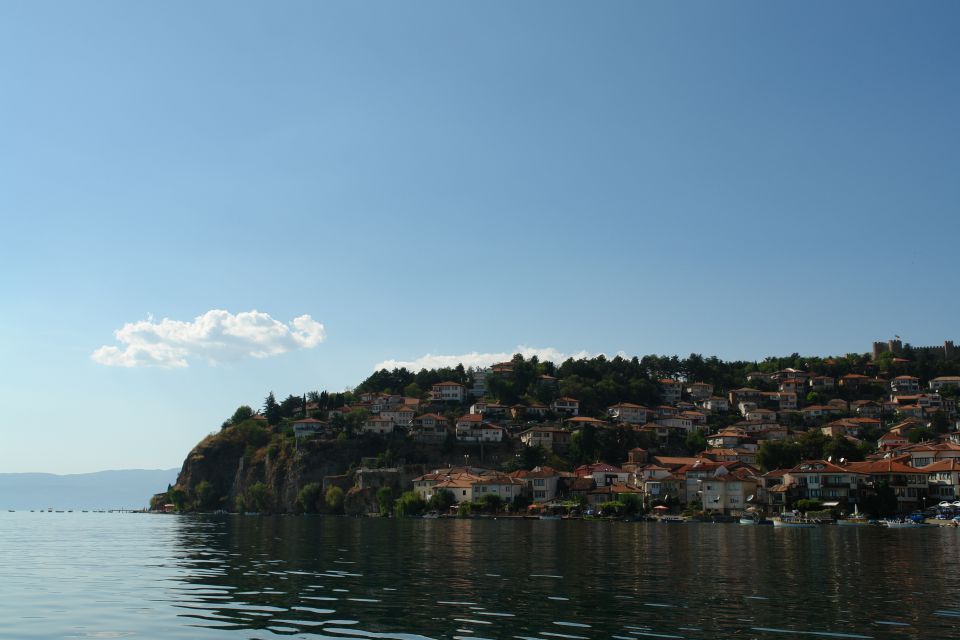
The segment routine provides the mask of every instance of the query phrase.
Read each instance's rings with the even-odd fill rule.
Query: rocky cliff
[[[454,444],[443,446],[417,445],[401,434],[389,437],[366,436],[296,441],[291,434],[273,430],[250,421],[223,430],[204,439],[187,455],[172,491],[155,495],[150,505],[156,509],[169,502],[184,510],[236,510],[238,503],[250,510],[289,513],[301,510],[296,500],[302,488],[316,482],[325,488],[332,485],[339,486],[356,500],[369,503],[377,486],[364,485],[354,472],[365,458],[376,458],[381,466],[395,467],[398,471],[386,481],[382,475],[374,484],[392,483],[397,491],[410,489],[410,479],[429,467],[447,464],[463,464],[467,454],[474,463],[480,463],[479,453]],[[496,464],[509,455],[507,447],[488,446],[484,449],[486,462]]]

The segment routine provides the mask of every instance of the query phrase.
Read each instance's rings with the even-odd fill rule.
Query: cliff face
[[[244,423],[207,437],[191,451],[184,462],[175,486],[178,496],[159,494],[152,503],[156,506],[179,499],[181,508],[203,510],[234,509],[240,499],[251,510],[267,510],[275,512],[297,512],[297,498],[302,488],[310,483],[335,484],[349,493],[356,481],[350,470],[359,466],[361,458],[387,455],[387,462],[406,463],[407,467],[394,481],[398,490],[410,489],[410,479],[427,467],[448,464],[463,464],[465,451],[461,448],[418,445],[399,435],[388,439],[372,436],[333,440],[307,440],[298,443],[291,437],[251,423]],[[487,445],[488,458],[500,460],[507,454]],[[356,487],[369,502],[369,487]],[[480,461],[475,455],[470,460]]]
[[[313,482],[322,483],[325,477],[344,474],[366,454],[363,441],[295,443],[285,438],[273,438],[269,443],[259,447],[230,433],[221,433],[205,439],[192,450],[185,460],[175,486],[195,502],[194,508],[220,508],[233,509],[239,496],[248,496],[251,487],[258,483],[266,484],[272,511],[294,512],[297,497],[303,486]]]

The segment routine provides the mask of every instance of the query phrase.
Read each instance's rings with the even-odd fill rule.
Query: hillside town
[[[477,453],[464,455],[465,460],[412,477],[406,487],[428,502],[440,492],[449,492],[453,505],[489,500],[503,506],[522,504],[532,511],[549,511],[573,503],[592,509],[605,504],[639,501],[643,509],[696,507],[709,514],[736,515],[752,507],[780,511],[807,499],[848,513],[856,508],[905,514],[957,498],[960,492],[960,435],[957,408],[960,374],[923,379],[909,374],[884,377],[878,373],[847,373],[836,378],[818,371],[791,368],[748,372],[744,388],[720,389],[708,381],[664,377],[656,380],[657,403],[652,406],[623,401],[608,405],[603,412],[585,412],[579,398],[561,394],[556,376],[539,374],[533,384],[551,401],[504,403],[490,393],[492,380],[511,381],[516,360],[470,371],[466,382],[439,380],[421,398],[376,391],[359,391],[350,403],[321,412],[318,401],[305,402],[305,417],[291,421],[296,440],[340,438],[351,414],[360,437],[405,438],[425,446],[472,445]],[[571,450],[603,434],[615,434],[618,441],[644,444],[615,452],[616,460],[597,459],[578,465],[569,465]],[[797,439],[827,443],[839,454],[795,459],[787,467],[769,468],[776,459],[768,453]],[[875,343],[871,361],[903,351],[899,342]],[[539,464],[517,469],[520,452],[504,464],[503,448],[513,452],[534,449],[538,454],[524,456]],[[386,469],[361,467],[356,475],[385,477]],[[954,357],[951,341],[941,349],[944,359]]]
[[[844,514],[856,511],[886,515],[905,514],[955,502],[960,494],[960,422],[957,407],[960,371],[928,378],[896,371],[921,369],[943,373],[957,363],[953,344],[916,350],[897,341],[875,343],[871,354],[844,359],[808,359],[811,366],[772,368],[770,359],[760,368],[725,377],[738,387],[682,375],[650,376],[661,364],[620,358],[552,364],[516,358],[484,368],[421,372],[379,372],[351,393],[293,396],[278,404],[270,397],[264,410],[245,417],[293,443],[295,452],[356,439],[375,445],[380,455],[363,457],[344,472],[324,475],[322,492],[335,485],[349,494],[391,487],[394,496],[407,492],[447,513],[487,511],[532,514],[599,512],[696,512],[710,516],[736,516],[752,511],[779,512],[803,506]],[[617,399],[603,404],[598,390],[619,370],[620,391],[611,383],[606,397]],[[602,381],[585,384],[588,365],[604,372]],[[713,364],[712,378],[720,378],[721,364]],[[414,381],[431,379],[426,389]],[[414,451],[404,459],[393,453]]]

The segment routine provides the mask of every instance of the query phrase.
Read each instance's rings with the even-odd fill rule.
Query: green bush
[[[343,490],[339,487],[335,486],[330,486],[325,495],[325,503],[332,513],[342,513],[343,510],[344,494]]]
[[[314,482],[308,484],[301,488],[297,498],[297,505],[299,509],[306,513],[315,513],[319,511],[320,507],[320,499],[322,488],[319,483]]]
[[[415,491],[409,491],[402,494],[395,502],[395,512],[398,517],[412,517],[422,515],[426,508],[426,503]]]

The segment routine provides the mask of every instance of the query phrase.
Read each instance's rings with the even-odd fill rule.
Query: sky
[[[705,355],[754,360],[773,355],[866,352],[872,341],[898,336],[918,346],[959,338],[957,266],[960,124],[960,5],[954,2],[508,2],[57,2],[0,2],[0,472],[61,472],[178,467],[191,447],[243,404],[261,406],[264,396],[355,386],[380,364],[482,363],[519,350],[556,358],[603,353]]]

